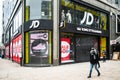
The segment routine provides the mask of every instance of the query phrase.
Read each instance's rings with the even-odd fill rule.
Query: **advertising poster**
[[[70,38],[61,38],[61,61],[63,62],[69,60],[70,60]]]
[[[101,52],[100,57],[103,57],[103,51],[106,51],[106,42],[107,44],[106,39],[105,37],[101,37],[100,44],[101,49],[100,54]]]
[[[48,63],[49,59],[48,54],[48,33],[46,32],[31,32],[30,35],[30,63],[37,64]]]
[[[13,51],[12,45],[12,41],[10,44],[10,57],[12,60],[12,53],[13,55],[12,49]]]
[[[20,63],[20,59],[22,56],[22,50],[21,52],[22,46],[22,42],[21,44],[22,40],[22,36],[20,35],[17,40],[17,44],[18,42],[17,47],[18,58],[17,59],[18,63]]]
[[[48,59],[45,57],[48,57],[48,33],[44,32],[32,32],[30,35],[30,53],[31,63],[40,63],[41,57],[43,59],[44,58]]]
[[[16,48],[15,44],[16,40],[14,38],[13,43],[13,58],[14,62],[15,60],[16,49],[15,46]]]
[[[19,63],[20,63],[20,57],[22,56],[21,49],[21,35],[19,36],[13,40],[13,60]]]

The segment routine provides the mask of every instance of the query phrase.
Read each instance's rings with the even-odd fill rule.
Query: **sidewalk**
[[[101,66],[100,68],[101,76],[99,77],[98,78],[97,73],[94,68],[93,70],[92,77],[93,78],[88,79],[87,77],[89,72],[89,62],[80,63],[70,64],[62,65],[58,66],[46,67],[22,67],[18,64],[8,60],[4,59],[0,59],[0,80],[120,80],[120,67],[119,69],[120,65],[120,61],[115,61],[109,60],[104,63],[101,60],[100,62]]]

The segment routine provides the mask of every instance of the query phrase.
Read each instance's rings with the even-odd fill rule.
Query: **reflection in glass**
[[[51,16],[52,12],[51,6],[52,4],[52,0],[34,0],[36,1],[32,0],[26,0],[26,19],[27,17],[26,22],[27,20],[38,19],[51,19],[51,18],[52,14]]]
[[[107,15],[103,13],[100,13],[100,27],[102,30],[106,30],[107,28]]]
[[[107,27],[107,14],[105,13],[101,13],[100,11],[90,8],[86,6],[80,5],[82,4],[74,3],[73,1],[69,0],[61,0],[61,19],[59,20],[64,21],[67,23],[73,23],[79,25],[81,26],[79,27],[83,27],[88,28],[102,30],[100,29],[105,30],[107,29],[106,25]],[[64,12],[64,17],[63,15]]]

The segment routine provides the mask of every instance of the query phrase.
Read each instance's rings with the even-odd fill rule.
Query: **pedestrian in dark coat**
[[[106,51],[104,49],[102,53],[103,55],[103,62],[106,62]]]
[[[98,67],[100,67],[99,60],[99,58],[97,50],[95,48],[91,48],[90,55],[90,70],[88,78],[91,78],[92,70],[94,66],[96,71],[97,71],[99,77],[100,75],[100,71],[99,73]]]

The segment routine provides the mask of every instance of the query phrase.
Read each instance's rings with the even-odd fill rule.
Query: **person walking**
[[[106,51],[104,49],[102,53],[103,53],[103,62],[106,62]]]
[[[100,70],[99,72],[98,67],[100,67],[99,60],[99,58],[97,50],[95,48],[91,48],[90,55],[90,70],[88,78],[91,78],[92,72],[93,67],[95,67],[96,72],[97,71],[99,77],[100,75]]]

